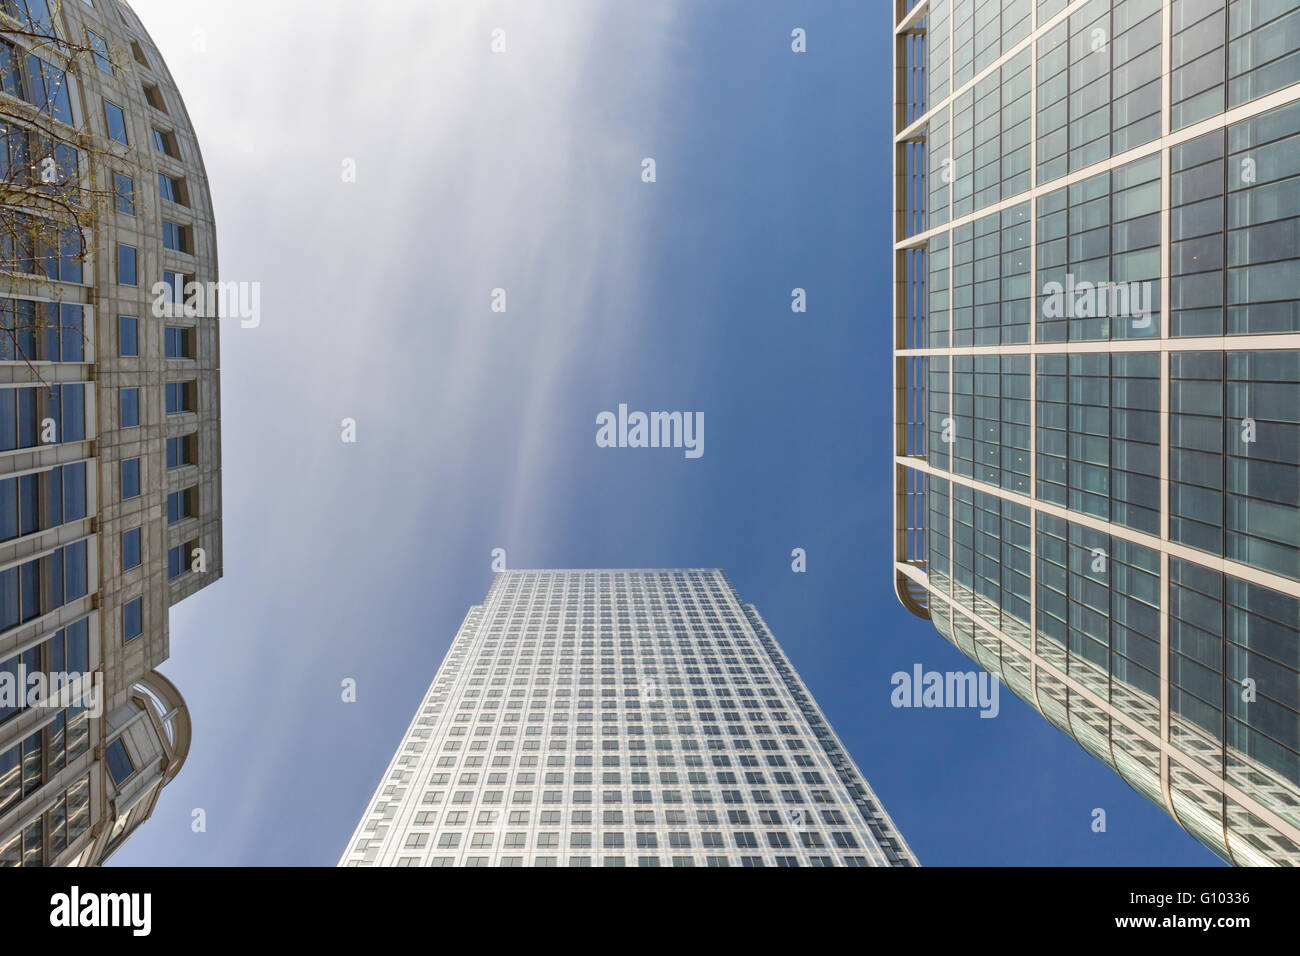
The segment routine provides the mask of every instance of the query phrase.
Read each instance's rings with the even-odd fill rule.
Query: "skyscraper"
[[[895,580],[899,600],[1225,859],[1242,864],[1300,864],[1300,267],[1300,4],[1291,0],[895,0]]]
[[[0,563],[0,865],[57,865],[102,863],[151,814],[163,786],[178,774],[190,746],[190,720],[180,694],[156,669],[169,655],[168,609],[221,576],[218,325],[211,317],[160,314],[155,284],[174,289],[218,278],[212,206],[198,144],[176,86],[138,17],[120,0],[0,0],[0,60]]]
[[[339,863],[348,866],[912,866],[917,862],[753,606],[742,604],[723,572],[715,570],[591,570],[499,572],[483,605],[471,608]]]

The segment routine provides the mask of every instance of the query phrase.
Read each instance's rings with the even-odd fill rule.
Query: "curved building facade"
[[[217,255],[212,206],[198,143],[176,85],[141,21],[119,0],[0,0],[0,304],[0,866],[101,864],[152,813],[162,789],[182,768],[190,743],[190,720],[181,695],[156,669],[169,657],[169,608],[222,576],[218,329],[216,316],[161,308],[158,289],[217,282]]]
[[[895,0],[895,556],[893,572],[900,600],[1225,860],[1246,865],[1300,865],[1300,248],[1300,1],[1280,0]]]

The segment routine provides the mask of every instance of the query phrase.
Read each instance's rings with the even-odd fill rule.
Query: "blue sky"
[[[1005,690],[994,721],[970,711],[893,709],[891,673],[976,667],[895,601],[890,578],[890,47],[887,5],[879,1],[385,2],[372,5],[382,28],[359,30],[353,5],[296,0],[134,0],[184,93],[213,180],[223,279],[262,282],[262,326],[222,329],[225,580],[172,610],[170,676],[191,706],[195,737],[188,764],[114,864],[334,865],[468,607],[487,594],[494,547],[517,567],[720,567],[765,618],[921,861],[928,865],[1007,864],[1158,865],[1214,863],[1215,858],[1119,779]],[[704,412],[706,454],[596,447],[595,416],[624,402],[634,409]],[[790,52],[792,28],[807,29],[808,53]],[[791,573],[790,551],[807,549],[808,573]],[[340,441],[341,419],[357,420],[358,444]],[[790,312],[793,288],[807,289],[808,313]],[[507,289],[508,312],[490,311],[493,289]],[[643,158],[656,159],[658,182],[641,182]],[[358,702],[341,702],[343,679],[357,680]],[[506,53],[489,51],[492,29],[505,29]],[[192,809],[205,810],[207,833],[190,832]],[[1090,830],[1095,807],[1107,810],[1108,832]],[[341,181],[346,159],[356,160],[357,182]]]

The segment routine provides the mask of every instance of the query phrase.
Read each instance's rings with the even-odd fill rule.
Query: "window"
[[[179,153],[176,143],[174,133],[170,131],[161,130],[155,127],[152,131],[152,139],[155,150],[169,157],[179,159]]]
[[[167,439],[167,469],[172,470],[194,464],[195,460],[194,447],[198,437],[194,435],[185,436]]]
[[[196,382],[168,382],[166,386],[166,411],[169,415],[186,413],[195,411],[195,402]]]
[[[183,274],[175,272],[164,270],[163,275],[163,282],[170,292],[170,301],[173,306],[183,306],[185,302],[185,292],[187,284],[187,277]]]
[[[84,316],[81,306],[55,303],[42,303],[29,300],[13,300],[0,298],[0,361],[20,360],[54,362],[81,362],[84,358]]]
[[[182,359],[193,359],[192,349],[193,330],[179,327],[165,327],[165,353],[167,358]]]
[[[186,195],[184,180],[175,178],[163,173],[159,173],[160,195],[162,199],[180,205],[188,205]]]
[[[83,519],[86,515],[85,463],[77,463],[36,473],[0,480],[0,542],[6,542]]]
[[[123,635],[124,643],[128,643],[137,638],[143,633],[143,602],[140,596],[125,603],[123,607]]]
[[[192,553],[198,547],[195,541],[168,549],[168,576],[170,581],[190,570],[190,566],[186,563],[188,554]]]
[[[104,100],[104,107],[108,136],[112,140],[123,145],[129,145],[125,117],[122,108],[108,100]]]
[[[132,177],[122,173],[115,172],[114,177],[117,211],[124,214],[134,216],[135,212],[134,199],[134,185]]]
[[[88,594],[88,542],[83,540],[67,546],[46,557],[0,573],[0,593],[17,593],[19,600],[0,604],[0,630],[57,609]],[[17,579],[18,585],[16,592],[6,578]],[[45,605],[41,599],[42,589],[47,594]]]
[[[105,761],[110,774],[115,784],[120,787],[134,774],[135,768],[127,752],[122,739],[118,738],[111,742],[105,750]]]
[[[167,112],[165,101],[161,92],[157,86],[149,84],[143,84],[143,90],[146,100],[151,107],[164,113]]]
[[[51,280],[81,284],[83,277],[84,243],[81,231],[75,224],[62,230],[55,241],[52,236],[37,243],[33,241],[34,235],[48,235],[48,226],[38,226],[32,218],[21,213],[7,212],[5,216],[5,234],[0,250],[8,270],[47,277]]]
[[[44,37],[54,36],[55,32],[53,21],[49,8],[49,0],[4,0],[2,7],[4,11],[32,32]]]
[[[147,68],[151,66],[139,42],[132,39],[131,45],[133,56],[137,63]]]
[[[122,533],[122,570],[127,571],[140,566],[142,559],[142,533],[140,528],[134,528]]]
[[[118,284],[126,286],[134,286],[138,285],[137,266],[137,251],[135,247],[122,243],[118,243]]]
[[[141,492],[140,475],[140,458],[132,458],[121,461],[121,498],[125,501],[140,496]]]
[[[188,227],[164,219],[162,223],[164,248],[185,253],[190,253],[189,232]]]
[[[27,54],[27,77],[31,87],[28,91],[27,100],[53,118],[72,125],[73,117],[66,73],[34,54]]]
[[[79,180],[80,157],[76,148],[66,143],[56,142],[42,135],[33,135],[26,151],[26,155],[39,157],[39,163],[42,168],[39,178],[45,191],[54,194],[59,186]],[[20,135],[17,129],[11,129],[10,136],[15,137]],[[22,155],[22,148],[18,146],[20,160]]]
[[[21,98],[23,94],[23,86],[15,48],[10,42],[0,42],[0,88],[6,93]]]
[[[100,70],[110,75],[114,73],[113,67],[110,59],[107,41],[101,36],[88,29],[87,34],[88,43],[95,61]]]
[[[0,452],[37,447],[43,444],[41,423],[44,418],[52,418],[56,426],[56,442],[68,443],[85,440],[85,385],[66,385],[49,387],[24,387],[0,389]]]
[[[120,428],[135,427],[140,424],[139,409],[139,390],[136,386],[119,389],[120,423]]]
[[[168,524],[172,525],[195,516],[197,511],[196,504],[197,489],[190,488],[169,494],[167,503],[168,513]]]
[[[136,317],[126,316],[118,316],[119,357],[135,357],[139,356],[138,345],[138,321]]]

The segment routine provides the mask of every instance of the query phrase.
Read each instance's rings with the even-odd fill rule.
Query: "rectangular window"
[[[0,41],[0,88],[4,92],[19,98],[23,97],[23,84],[15,47],[7,41]]]
[[[125,116],[122,108],[108,100],[104,100],[104,109],[108,136],[112,141],[129,146]]]
[[[85,462],[64,466],[62,470],[63,500],[63,521],[70,522],[84,519],[87,515],[87,489],[86,466]]]
[[[87,34],[88,45],[98,68],[109,75],[113,75],[114,71],[109,54],[109,48],[106,40],[101,36],[88,29]]]
[[[123,428],[140,426],[139,390],[137,387],[128,387],[119,389],[120,424]]]
[[[55,35],[53,20],[49,6],[50,0],[8,0],[3,5],[6,12],[33,33],[43,37],[49,37]]]
[[[142,533],[140,528],[133,528],[122,533],[122,570],[127,571],[139,567],[142,561]]]
[[[168,513],[168,524],[172,525],[196,516],[197,511],[196,504],[197,490],[193,488],[183,490],[169,494],[167,503]]]
[[[195,411],[195,394],[198,385],[194,382],[168,382],[166,386],[166,411],[169,415],[186,413]]]
[[[164,270],[163,275],[163,281],[170,291],[171,305],[176,306],[183,306],[185,301],[185,291],[187,283],[186,276],[180,273]]]
[[[159,173],[160,196],[164,200],[183,206],[188,205],[184,180],[175,178],[163,173]]]
[[[184,544],[171,548],[168,553],[168,579],[174,579],[191,570],[190,566],[187,562],[189,558],[198,548],[198,541],[191,541]]]
[[[79,599],[88,593],[87,540],[82,540],[58,550],[47,556],[0,572],[0,631],[5,631]]]
[[[189,232],[189,227],[166,220],[162,221],[164,248],[185,253],[190,253]]]
[[[138,321],[136,317],[126,316],[118,316],[119,357],[135,357],[139,356],[138,345]]]
[[[172,470],[194,464],[195,459],[194,448],[197,436],[191,435],[167,439],[167,469]]]
[[[23,155],[38,157],[35,163],[40,169],[38,176],[45,191],[52,194],[58,192],[57,186],[79,182],[80,155],[76,147],[66,143],[56,142],[42,135],[32,135],[29,144],[25,149],[18,145],[17,139],[22,134],[15,128],[10,130],[11,149],[16,146],[19,155],[11,158],[10,170],[15,174],[19,171],[13,167],[22,162]]]
[[[85,440],[85,386],[79,384],[36,388],[27,387],[0,389],[0,452],[35,447],[42,444],[42,421],[47,418],[55,422],[55,438],[57,442],[67,443]]]
[[[135,768],[127,752],[122,739],[118,738],[111,742],[105,749],[105,763],[116,786],[120,787],[135,773]]]
[[[157,86],[149,84],[143,84],[143,90],[146,100],[151,107],[164,113],[167,112],[165,101],[160,89]]]
[[[27,58],[28,70],[28,81],[32,87],[29,91],[28,101],[53,118],[68,124],[72,124],[73,118],[67,79],[65,72],[32,53]]]
[[[151,129],[153,145],[156,151],[171,158],[179,159],[179,152],[177,148],[174,133],[154,127]]]
[[[190,359],[194,358],[192,348],[193,330],[180,327],[166,327],[165,332],[165,353],[167,358],[178,359]]]
[[[59,440],[66,443],[86,440],[85,416],[85,388],[81,385],[64,385],[58,391],[58,398],[54,396],[55,389],[51,388],[47,406],[47,414],[59,422]],[[52,406],[57,399],[58,408]]]
[[[0,361],[80,362],[84,360],[84,316],[81,306],[55,303],[42,303],[26,300],[0,299]]]
[[[118,243],[118,284],[126,286],[138,286],[137,263],[137,251],[135,247],[122,243]]]
[[[134,183],[132,177],[122,173],[114,172],[114,182],[117,211],[122,214],[135,216]]]
[[[142,598],[138,597],[125,603],[123,607],[123,633],[124,643],[128,643],[137,638],[143,633],[143,603]]]
[[[121,497],[123,501],[138,497],[141,493],[140,470],[140,458],[132,458],[121,461]]]
[[[62,362],[81,362],[85,359],[84,314],[81,306],[64,304],[59,307],[59,334],[61,343],[59,357]]]

